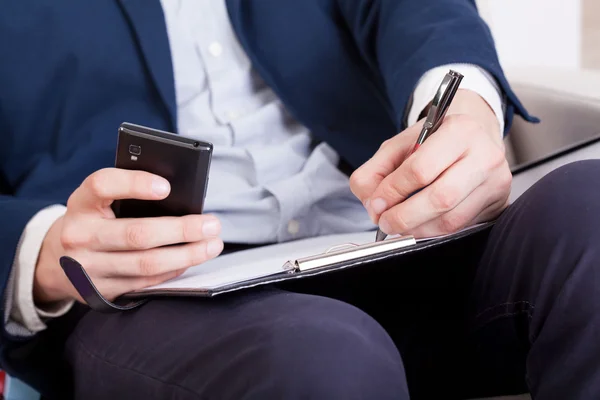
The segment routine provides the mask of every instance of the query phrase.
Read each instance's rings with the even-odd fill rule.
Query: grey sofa
[[[542,119],[539,124],[530,124],[516,117],[511,130],[505,141],[509,163],[513,169],[518,170],[520,166],[543,159],[548,155],[600,136],[600,72],[538,68],[507,71],[511,84],[529,111]],[[594,153],[584,156],[586,157],[600,158],[600,152],[593,157]],[[517,172],[513,177],[517,179],[521,177]]]

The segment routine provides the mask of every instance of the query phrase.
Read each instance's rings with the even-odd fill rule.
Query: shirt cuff
[[[29,221],[24,230],[17,250],[6,294],[5,315],[7,330],[11,333],[21,336],[29,336],[46,329],[45,321],[51,318],[57,318],[67,313],[74,304],[74,300],[46,304],[42,306],[34,304],[33,293],[35,270],[40,250],[46,234],[54,222],[65,213],[66,207],[59,205],[54,205],[41,210]]]
[[[412,125],[418,121],[420,115],[429,104],[435,95],[442,80],[446,73],[451,69],[465,75],[461,82],[460,89],[467,89],[477,93],[486,101],[495,114],[500,125],[500,131],[502,136],[504,135],[505,115],[506,103],[496,80],[485,70],[475,65],[467,64],[449,64],[434,68],[425,73],[418,83],[413,95],[413,101],[408,116],[408,126]]]

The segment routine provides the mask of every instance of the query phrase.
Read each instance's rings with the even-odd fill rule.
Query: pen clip
[[[413,153],[424,143],[426,139],[438,129],[443,120],[463,77],[460,73],[450,70],[444,77],[432,101],[424,123],[414,148],[411,149],[407,155],[407,157]]]
[[[457,91],[461,81],[462,81],[463,75],[457,72],[450,70],[445,76],[432,101],[432,103],[426,119],[426,124],[428,124],[429,132],[432,133],[438,129],[444,118],[453,98]]]

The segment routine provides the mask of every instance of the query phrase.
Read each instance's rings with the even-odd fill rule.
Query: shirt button
[[[215,57],[219,57],[222,54],[223,50],[222,46],[221,44],[217,42],[214,42],[209,45],[209,51],[211,55]]]
[[[231,120],[235,120],[239,118],[240,114],[236,111],[230,111],[227,113],[227,117]]]
[[[288,223],[287,229],[289,234],[293,235],[296,235],[299,231],[299,222],[295,220],[290,220]]]

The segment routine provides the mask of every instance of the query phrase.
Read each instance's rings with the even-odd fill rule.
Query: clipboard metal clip
[[[332,252],[339,251],[343,249],[349,249],[358,246],[357,244],[351,243],[344,243],[346,244],[342,244],[331,247],[330,248],[326,250],[324,254],[327,254]]]
[[[291,273],[337,266],[343,266],[349,263],[368,259],[371,257],[416,245],[417,243],[416,239],[412,236],[403,236],[379,242],[375,242],[359,245],[352,243],[348,243],[334,246],[325,251],[324,253],[295,260],[289,260],[284,264],[283,269],[287,272]]]

